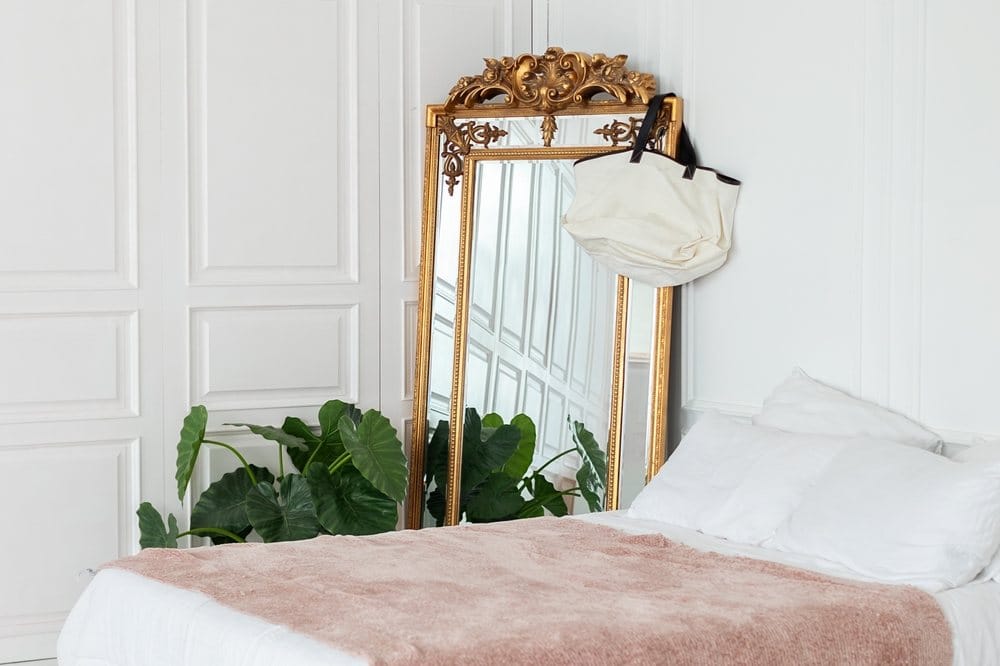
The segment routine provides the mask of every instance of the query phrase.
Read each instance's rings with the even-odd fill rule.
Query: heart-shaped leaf
[[[544,507],[534,503],[527,503],[517,514],[517,518],[528,518],[541,517],[545,515]]]
[[[503,418],[495,413],[490,413],[482,417],[481,423],[483,430],[488,428],[494,430],[504,424]]]
[[[308,448],[303,438],[291,434],[280,428],[243,423],[226,423],[225,425],[240,427],[246,427],[252,432],[270,441],[274,441],[290,450],[308,451]]]
[[[320,407],[318,416],[321,432],[320,436],[323,441],[329,441],[332,435],[339,441],[340,436],[338,431],[340,418],[345,415],[348,404],[340,400],[332,400],[326,402]]]
[[[245,468],[241,467],[234,471],[226,474],[209,486],[200,496],[192,511],[190,523],[192,529],[203,528],[221,528],[245,537],[251,529],[251,524],[246,512],[246,504],[247,496],[254,486]],[[250,465],[258,482],[274,483],[274,476],[268,469]],[[233,541],[225,536],[212,536],[212,542],[218,544]]]
[[[587,501],[590,511],[595,512],[603,510],[604,498],[607,476],[607,461],[605,452],[600,448],[593,435],[582,423],[573,421],[571,428],[578,452],[581,458],[581,466],[576,476],[582,497]]]
[[[150,502],[142,502],[137,511],[140,533],[140,548],[177,548],[178,529],[176,519],[173,514],[168,514],[168,526],[165,527],[162,516]]]
[[[512,478],[520,480],[526,474],[532,463],[536,444],[536,431],[535,426],[531,418],[524,414],[518,414],[511,419],[511,424],[517,428],[520,434],[516,449],[503,467],[503,471]]]
[[[479,485],[474,495],[469,501],[465,512],[467,519],[471,522],[489,522],[515,518],[517,513],[526,503],[517,486],[519,482],[503,472],[493,472],[483,483]]]
[[[462,494],[466,495],[487,478],[491,472],[501,470],[518,447],[521,436],[519,429],[512,425],[501,425],[486,432],[475,408],[466,408],[462,456]]]
[[[333,534],[365,535],[390,531],[395,528],[398,518],[398,506],[396,501],[380,492],[354,468],[348,465],[331,474],[328,469],[314,464],[309,470],[308,477],[319,521],[323,528]]]
[[[376,489],[398,502],[402,501],[405,496],[407,481],[406,458],[396,432],[388,419],[374,410],[366,411],[358,425],[347,415],[340,417],[339,428],[344,447],[350,454],[351,463]]]
[[[446,506],[446,500],[443,487],[437,487],[427,495],[426,509],[436,521],[436,526],[442,526],[444,523],[444,517]]]
[[[439,488],[444,485],[448,462],[449,422],[441,419],[433,432],[428,444],[425,462],[425,484],[429,485],[432,479],[436,481]]]
[[[294,449],[287,449],[288,456],[297,469],[301,472],[305,471],[305,466],[312,456],[316,449],[322,442],[321,438],[315,434],[307,424],[297,417],[286,417],[281,427],[282,431],[299,438],[306,444],[306,450]],[[320,451],[313,460],[328,466],[337,456],[330,457],[331,449],[326,446],[322,446]]]
[[[176,472],[175,476],[178,486],[178,498],[182,500],[190,480],[205,434],[208,415],[207,410],[203,405],[197,405],[192,407],[188,415],[184,418],[177,447]]]
[[[273,485],[265,481],[260,482],[248,492],[246,502],[246,513],[253,527],[265,542],[302,540],[314,537],[319,533],[319,527],[309,485],[301,475],[287,474],[281,481],[280,495],[275,492]]]
[[[532,482],[527,485],[529,491],[535,501],[555,516],[567,516],[568,510],[564,497],[547,478],[537,473],[532,476]]]

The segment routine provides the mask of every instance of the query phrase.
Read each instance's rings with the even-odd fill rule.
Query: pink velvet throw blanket
[[[950,629],[933,597],[914,588],[854,582],[752,559],[701,552],[657,535],[633,535],[572,519],[538,518],[505,523],[395,532],[368,537],[324,536],[304,542],[235,545],[185,550],[148,550],[110,565],[177,587],[200,592],[232,608],[287,627],[375,664],[851,664],[945,665],[952,661]]]

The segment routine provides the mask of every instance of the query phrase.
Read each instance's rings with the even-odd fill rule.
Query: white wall
[[[731,263],[683,291],[682,400],[687,417],[709,407],[747,415],[793,366],[909,413],[960,442],[979,434],[999,435],[1000,275],[992,258],[1000,238],[991,196],[1000,175],[1000,91],[995,84],[1000,8],[991,0],[857,0],[824,4],[774,0],[622,0],[609,14],[607,2],[582,0],[4,0],[0,10],[0,328],[0,565],[0,662],[51,656],[54,635],[84,581],[76,572],[135,548],[134,509],[140,498],[184,515],[173,491],[173,449],[180,420],[192,403],[209,404],[216,430],[224,420],[275,422],[286,412],[312,416],[319,401],[335,396],[382,408],[401,427],[410,414],[424,104],[441,101],[458,76],[481,71],[481,58],[561,46],[569,50],[630,54],[630,64],[687,97],[687,120],[706,163],[744,180]],[[198,472],[197,487],[228,464],[213,453]]]
[[[193,403],[208,405],[213,433],[252,447],[254,460],[274,465],[274,449],[222,426],[226,421],[276,423],[287,413],[315,420],[316,406],[333,397],[378,407],[380,399],[378,142],[378,45],[359,36],[377,34],[378,16],[372,4],[353,0],[13,0],[0,3],[0,345],[0,470],[0,662],[53,656],[55,633],[88,577],[79,572],[137,549],[136,506],[144,499],[188,522],[172,476],[180,420]],[[234,463],[226,452],[208,449],[195,476],[193,493]]]
[[[1000,434],[1000,393],[994,378],[1000,373],[1000,274],[993,256],[1000,242],[993,192],[1000,175],[1000,127],[993,120],[1000,110],[1000,91],[994,76],[1000,61],[1000,5],[992,1],[892,0],[809,3],[780,0],[745,3],[722,0],[635,1],[617,5],[614,21],[601,21],[605,5],[595,0],[549,0],[546,41],[570,49],[630,53],[630,64],[656,73],[661,89],[675,90],[685,98],[685,119],[705,163],[743,180],[730,263],[722,270],[682,289],[681,420],[687,423],[708,408],[745,416],[754,412],[772,388],[797,364],[818,377],[913,416],[956,443]]]

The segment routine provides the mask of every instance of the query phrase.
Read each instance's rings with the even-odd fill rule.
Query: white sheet
[[[287,629],[224,607],[199,593],[178,589],[121,570],[100,571],[85,591],[67,619],[58,644],[59,666],[272,666],[279,663],[300,666],[343,666],[363,663],[356,658]],[[952,628],[956,666],[987,666],[1000,663],[1000,583],[984,581],[934,595]],[[853,578],[835,566],[817,559],[732,543],[669,524],[628,518],[623,512],[583,515],[581,519],[633,533],[658,533],[701,550],[763,559],[835,575]]]

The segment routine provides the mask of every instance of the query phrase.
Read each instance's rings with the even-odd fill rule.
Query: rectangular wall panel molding
[[[0,491],[0,504],[19,509],[5,516],[4,531],[31,541],[33,548],[4,549],[4,569],[18,574],[0,576],[0,661],[51,657],[51,645],[74,601],[89,581],[91,571],[107,561],[132,553],[137,543],[134,515],[138,502],[138,440],[111,440],[6,446],[0,446],[0,469],[44,469],[45,484],[37,484],[38,473],[9,478]],[[53,516],[64,516],[57,529],[39,529],[39,525],[51,525]]]
[[[9,0],[0,6],[0,90],[18,92],[5,95],[0,111],[0,184],[0,292],[96,289],[128,289],[136,287],[136,240],[137,236],[136,153],[135,0]]]
[[[0,423],[19,423],[59,420],[124,418],[138,416],[138,314],[134,312],[95,312],[86,313],[2,314],[0,320],[0,375],[5,379],[0,385]]]
[[[282,1],[255,2],[251,12],[243,0],[188,0],[188,108],[190,251],[190,282],[196,285],[256,284],[350,284],[358,282],[359,242],[358,191],[358,112],[356,0],[317,0],[296,3],[294,12]]]
[[[191,315],[191,404],[204,404],[211,410],[238,410],[317,405],[336,398],[351,402],[358,402],[359,366],[359,305],[192,308]]]

